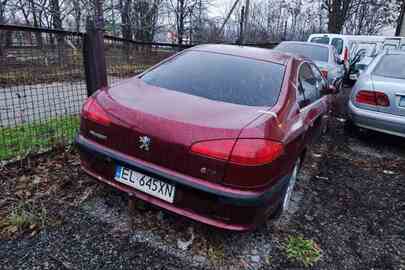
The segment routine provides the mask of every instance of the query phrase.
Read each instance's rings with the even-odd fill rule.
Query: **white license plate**
[[[132,187],[143,192],[153,196],[161,199],[170,203],[173,203],[175,195],[175,186],[159,180],[153,178],[132,170],[119,165],[116,167],[115,180]]]

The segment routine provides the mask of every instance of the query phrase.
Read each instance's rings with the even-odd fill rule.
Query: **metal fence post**
[[[91,95],[100,88],[108,86],[106,65],[104,45],[104,38],[103,31],[93,22],[88,21],[86,29],[86,33],[84,38],[83,51],[83,58],[85,71],[85,75],[87,87],[87,95],[90,96]]]

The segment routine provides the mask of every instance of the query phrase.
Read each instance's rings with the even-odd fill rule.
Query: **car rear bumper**
[[[398,116],[390,114],[379,112],[363,109],[357,107],[349,100],[349,114],[352,121],[356,126],[377,131],[389,134],[398,136],[405,137],[405,116]]]
[[[80,134],[76,138],[76,143],[80,151],[82,168],[87,173],[97,179],[133,196],[170,211],[197,221],[221,228],[236,231],[244,231],[253,229],[280,206],[284,192],[288,183],[289,176],[285,176],[269,188],[259,191],[249,191],[230,188],[216,183],[212,183],[182,175],[128,156],[113,150],[87,139]],[[173,204],[161,200],[114,180],[115,168],[118,164],[142,173],[151,177],[162,180],[176,186],[176,195]]]

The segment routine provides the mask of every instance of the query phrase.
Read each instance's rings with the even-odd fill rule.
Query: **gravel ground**
[[[1,268],[8,269],[64,269],[91,269],[95,268],[112,269],[188,269],[192,268],[233,269],[303,269],[303,265],[289,261],[284,250],[285,241],[289,236],[302,235],[307,239],[313,239],[321,249],[321,258],[311,269],[405,269],[405,168],[405,146],[403,139],[369,132],[356,132],[345,128],[345,113],[342,104],[330,132],[311,152],[300,175],[291,212],[277,222],[269,221],[256,231],[247,233],[235,233],[222,231],[166,213],[137,201],[132,215],[128,213],[128,196],[88,178],[79,168],[78,159],[74,151],[42,157],[20,167],[7,167],[0,170],[0,217],[4,221],[19,201],[39,201],[41,206],[47,210],[47,221],[43,225],[32,228],[0,234],[0,254]],[[340,96],[340,105],[346,100],[347,92]]]
[[[112,233],[111,226],[101,223],[96,219],[79,211],[72,209],[68,209],[63,212],[65,216],[63,224],[57,228],[43,230],[35,237],[29,239],[25,238],[17,240],[5,241],[0,241],[0,251],[1,269],[175,269],[184,268],[191,269],[180,259],[175,257],[169,256],[164,252],[159,249],[153,248],[144,243],[135,242],[126,234],[121,233],[117,234]]]

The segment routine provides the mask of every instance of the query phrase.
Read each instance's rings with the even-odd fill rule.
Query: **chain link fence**
[[[82,53],[83,39],[82,34],[59,31],[42,30],[24,27],[0,26],[0,142],[0,160],[17,159],[31,153],[37,153],[48,149],[57,144],[64,144],[70,142],[76,132],[79,123],[78,114],[82,104],[86,97],[86,86],[84,78]]]
[[[128,78],[137,74],[141,73],[150,67],[170,56],[190,46],[181,46],[173,44],[157,43],[148,43],[132,41],[110,36],[104,36],[104,43],[107,71],[109,85],[113,85],[123,79]]]
[[[85,60],[83,50],[86,34],[73,32],[5,25],[0,25],[0,161],[18,159],[32,153],[39,153],[50,149],[55,146],[69,144],[73,140],[79,126],[79,115],[82,105],[88,94],[88,88],[86,84]],[[185,47],[170,44],[137,42],[109,36],[104,36],[104,51],[102,55],[106,60],[106,70],[108,82],[112,85],[123,79],[136,75],[162,60],[176,53]]]

